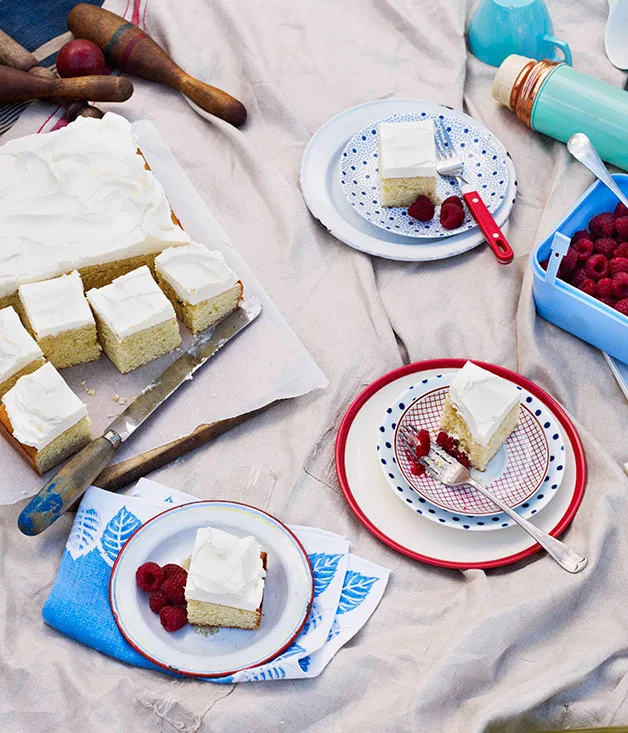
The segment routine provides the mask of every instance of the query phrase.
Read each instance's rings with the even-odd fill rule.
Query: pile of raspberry
[[[562,259],[558,272],[558,277],[589,295],[612,307],[624,315],[628,316],[628,209],[620,202],[613,212],[606,212],[596,215],[589,221],[587,229],[576,232],[572,237],[569,249]],[[544,260],[540,265],[546,270],[548,260]]]
[[[167,632],[174,632],[187,625],[187,613],[185,597],[185,588],[187,580],[187,573],[185,569],[178,565],[171,563],[162,567],[154,562],[146,562],[139,567],[136,572],[136,582],[140,589],[150,593],[149,603],[150,609],[160,617],[161,624]]]
[[[441,203],[439,218],[442,228],[449,230],[457,228],[463,224],[465,216],[464,205],[461,199],[457,196],[450,196]],[[435,206],[430,197],[421,194],[409,208],[408,213],[409,216],[423,222],[431,221],[435,214]]]
[[[414,453],[407,452],[406,456],[410,465],[410,470],[413,475],[419,476],[424,474],[426,469],[420,459],[429,454],[431,443],[431,437],[429,432],[425,429],[421,429],[417,434],[417,442]],[[443,431],[439,431],[436,440],[436,444],[460,463],[470,469],[469,459],[466,454],[460,450],[458,441]]]

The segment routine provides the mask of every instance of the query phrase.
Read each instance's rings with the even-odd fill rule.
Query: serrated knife
[[[184,353],[168,367],[130,403],[128,407],[111,423],[102,435],[91,442],[65,464],[29,503],[18,517],[18,526],[21,532],[27,535],[40,534],[65,512],[85,491],[111,460],[116,449],[125,441],[186,381],[227,343],[261,314],[262,307],[259,299],[252,297],[241,303],[237,310],[222,321],[205,337]]]

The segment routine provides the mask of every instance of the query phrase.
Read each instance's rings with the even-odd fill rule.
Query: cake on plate
[[[182,342],[174,308],[154,280],[147,266],[143,266],[116,279],[108,285],[87,292],[87,298],[95,314],[99,340],[106,354],[121,373],[126,373],[173,350]]]
[[[241,282],[227,264],[221,252],[209,249],[201,244],[193,242],[189,245],[167,249],[155,258],[155,269],[158,281],[162,289],[172,304],[179,318],[194,334],[210,327],[234,311],[242,298],[243,287]]]
[[[44,358],[40,348],[23,325],[15,310],[11,306],[0,310],[0,398],[13,387],[19,378],[34,371],[44,364]]]
[[[419,195],[426,195],[436,203],[436,160],[433,124],[431,120],[404,122],[380,122],[378,128],[380,188],[381,192],[381,206],[386,207],[408,207],[413,204]]]
[[[458,442],[459,448],[468,456],[471,466],[481,471],[485,471],[487,464],[518,425],[521,392],[515,384],[484,369],[468,361],[452,379],[445,402],[440,428]]]
[[[101,348],[97,340],[96,324],[92,312],[84,294],[82,282],[78,272],[74,271],[70,274],[49,280],[22,285],[19,289],[20,303],[27,327],[37,341],[47,359],[57,368],[62,368],[99,359],[101,352]]]
[[[53,365],[47,362],[37,370],[20,378],[12,388],[3,396],[0,411],[0,430],[14,447],[40,475],[57,465],[89,443],[92,439],[86,405],[73,392]]]
[[[17,304],[17,291],[20,284],[50,279],[78,269],[86,290],[106,284],[115,278],[144,264],[152,266],[155,255],[166,248],[191,241],[172,213],[161,184],[146,165],[134,138],[131,124],[119,115],[109,112],[101,119],[80,117],[64,128],[45,134],[36,134],[9,141],[0,148],[0,307]]]
[[[251,536],[241,538],[216,528],[206,527],[197,530],[185,588],[188,622],[195,625],[237,628],[255,630],[259,628],[262,616],[262,609],[265,586],[267,556],[255,538]]]

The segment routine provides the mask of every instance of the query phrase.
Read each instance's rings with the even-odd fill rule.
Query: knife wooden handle
[[[120,442],[119,437],[114,434],[118,441],[102,436],[91,442],[65,464],[49,481],[22,511],[18,518],[18,527],[23,534],[31,536],[39,534],[52,524],[74,501],[80,497],[109,462]]]
[[[31,100],[32,99],[56,97],[97,101],[122,102],[130,98],[133,92],[133,86],[129,80],[123,77],[97,76],[76,77],[67,79],[53,78],[47,78],[38,74],[30,73],[6,66],[0,66],[0,103],[11,103]]]

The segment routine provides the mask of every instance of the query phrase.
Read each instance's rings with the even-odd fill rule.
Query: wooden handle
[[[0,63],[23,71],[27,71],[39,63],[33,54],[29,52],[7,34],[0,30]]]
[[[115,449],[114,444],[104,437],[99,437],[84,448],[66,463],[61,469],[26,506],[18,517],[18,527],[23,534],[31,536],[39,534],[52,524],[74,501],[80,497],[112,458]]]
[[[473,217],[477,223],[494,255],[500,264],[508,264],[512,262],[514,254],[505,236],[497,224],[477,191],[467,191],[463,193],[463,197]]]
[[[126,101],[133,92],[133,86],[128,80],[122,77],[94,76],[79,77],[67,79],[51,78],[44,74],[27,72],[5,66],[0,66],[0,103],[8,103],[26,101],[33,99],[57,97],[61,98],[116,102]]]
[[[111,12],[87,3],[80,3],[73,8],[68,18],[68,27],[77,38],[86,38],[97,44],[103,50],[108,62],[125,72],[168,85],[180,91],[194,101],[205,110],[237,126],[244,123],[247,114],[244,105],[224,91],[208,85],[185,73],[159,45],[143,31],[133,24]]]

